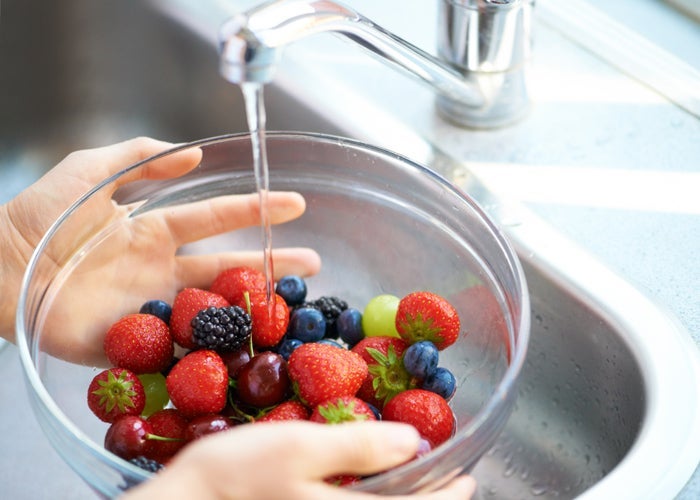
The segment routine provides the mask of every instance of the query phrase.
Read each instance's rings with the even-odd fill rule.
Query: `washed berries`
[[[113,367],[96,375],[88,390],[87,401],[94,414],[109,425],[105,438],[106,449],[148,471],[157,472],[189,443],[213,432],[225,432],[238,425],[268,421],[307,420],[325,425],[361,420],[394,420],[412,424],[420,433],[425,447],[416,456],[421,456],[451,437],[457,424],[449,402],[459,388],[454,374],[440,363],[440,351],[449,347],[460,335],[459,319],[453,306],[441,296],[423,291],[400,296],[384,294],[369,299],[364,309],[349,306],[348,302],[332,294],[309,298],[305,279],[292,275],[281,277],[270,295],[263,273],[244,266],[222,270],[209,288],[185,288],[175,295],[172,306],[157,298],[145,302],[136,314],[128,314],[114,323],[105,336],[104,350]],[[326,479],[330,484],[355,484],[362,476],[339,476]]]
[[[239,306],[231,306],[227,307],[210,307],[199,312],[191,321],[193,336],[196,344],[202,348],[224,351],[233,351],[243,345],[250,335],[252,330],[250,315]]]

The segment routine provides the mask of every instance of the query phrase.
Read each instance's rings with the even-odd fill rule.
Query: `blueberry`
[[[143,314],[150,314],[160,318],[162,320],[167,324],[169,323],[172,311],[172,309],[170,305],[162,300],[159,300],[150,300],[144,303],[140,308],[139,312]]]
[[[290,356],[295,349],[303,344],[301,340],[293,338],[286,338],[280,342],[277,348],[277,353],[281,356],[286,360],[288,360]]]
[[[353,308],[349,308],[340,313],[340,314],[336,320],[336,328],[340,338],[351,347],[364,338],[364,333],[362,327],[362,313],[358,310]]]
[[[377,421],[382,419],[381,413],[379,409],[373,405],[369,403],[366,403],[373,413]]]
[[[304,342],[314,342],[320,340],[324,336],[326,328],[326,321],[322,312],[315,308],[309,307],[302,307],[294,311],[291,316],[287,334],[292,338],[298,339]]]
[[[429,341],[421,341],[413,344],[406,348],[403,358],[404,366],[410,375],[420,379],[424,380],[431,376],[435,371],[438,365],[439,353],[435,344]]]
[[[279,279],[276,286],[276,293],[284,299],[288,306],[295,306],[303,303],[307,294],[307,287],[305,281],[301,277],[294,275],[288,275]]]
[[[443,367],[438,367],[433,374],[424,380],[421,387],[426,390],[434,392],[443,397],[444,399],[449,400],[454,395],[456,388],[456,379],[451,371]]]

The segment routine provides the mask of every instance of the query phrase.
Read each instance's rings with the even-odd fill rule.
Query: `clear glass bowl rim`
[[[266,132],[266,137],[310,141],[318,141],[361,150],[371,155],[402,163],[441,184],[467,202],[479,216],[502,248],[519,287],[517,299],[521,307],[520,316],[514,324],[518,334],[517,342],[512,346],[510,363],[492,395],[467,426],[447,442],[431,452],[428,459],[439,464],[440,457],[456,447],[486,421],[505,400],[514,387],[525,360],[530,333],[530,309],[529,296],[524,272],[514,249],[501,230],[478,204],[466,193],[432,170],[404,156],[383,148],[352,139],[326,134],[307,132]],[[189,148],[207,146],[223,142],[251,139],[249,133],[233,133],[201,139],[178,145],[129,166],[98,183],[75,202],[52,224],[38,244],[29,262],[22,281],[15,321],[15,328],[20,357],[25,378],[35,399],[35,404],[40,404],[46,412],[54,417],[74,439],[88,447],[92,455],[118,472],[145,480],[151,477],[150,473],[115,456],[84,434],[62,411],[45,388],[33,362],[32,350],[36,346],[30,346],[24,324],[28,294],[28,287],[40,256],[50,240],[63,223],[84,201],[119,177],[147,163]],[[355,489],[371,491],[411,470],[425,466],[424,460],[417,460],[380,475],[363,480]]]

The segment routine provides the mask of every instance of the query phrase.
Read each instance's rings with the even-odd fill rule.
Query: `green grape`
[[[164,374],[159,373],[153,373],[149,374],[142,374],[138,376],[144,387],[146,401],[142,416],[147,417],[156,412],[164,408],[169,403],[169,395],[167,391]]]
[[[387,336],[400,337],[395,326],[395,319],[400,299],[394,295],[384,294],[372,298],[365,307],[362,318],[362,327],[366,337]]]

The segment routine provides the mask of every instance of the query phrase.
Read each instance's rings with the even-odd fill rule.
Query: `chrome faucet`
[[[261,5],[227,20],[220,30],[221,73],[229,81],[239,84],[247,82],[267,83],[271,81],[283,46],[316,33],[331,32],[342,34],[377,55],[383,60],[432,86],[437,92],[437,109],[445,118],[461,126],[481,128],[499,127],[518,120],[528,111],[530,103],[526,79],[531,50],[531,15],[535,0],[439,0],[438,59],[398,37],[346,6],[328,0],[276,0]]]

